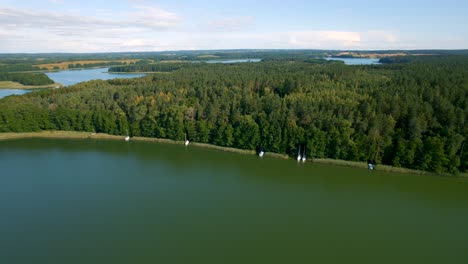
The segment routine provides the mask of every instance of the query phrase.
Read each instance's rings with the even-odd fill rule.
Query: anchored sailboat
[[[263,150],[260,150],[259,154],[258,152],[259,157],[263,157],[265,153]]]
[[[184,142],[185,146],[188,146],[189,144],[189,139],[188,141],[187,136],[185,132],[185,141]]]
[[[301,154],[300,150],[301,152],[300,144],[299,146],[297,158],[297,161],[300,162],[302,158]]]

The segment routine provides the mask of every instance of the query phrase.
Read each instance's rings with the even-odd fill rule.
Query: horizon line
[[[274,49],[276,48],[270,49],[246,48],[242,48],[240,49],[191,49],[171,50],[137,51],[110,51],[88,52],[0,52],[0,55],[10,54],[94,54],[117,53],[154,53],[177,52],[210,52],[243,51],[259,51],[257,52],[266,51],[321,51],[325,52],[329,51],[334,52],[338,51],[343,52],[369,52],[392,51],[390,52],[404,51],[408,52],[415,51],[468,51],[468,48],[456,48],[450,49],[436,48],[426,49],[428,48],[418,49],[354,49],[302,49],[298,48],[296,49],[292,48],[286,49],[282,48]]]

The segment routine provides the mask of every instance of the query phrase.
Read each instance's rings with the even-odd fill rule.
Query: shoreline
[[[30,90],[49,89],[54,89],[58,87],[59,88],[63,87],[63,85],[59,83],[56,83],[44,85],[24,85],[16,82],[8,81],[0,81],[0,90]]]
[[[113,71],[109,72],[109,71],[106,73],[113,74],[146,74],[144,75],[152,74],[163,74],[172,73],[170,72],[134,72],[136,71],[130,72],[111,72]]]
[[[115,140],[124,141],[125,136],[89,132],[67,131],[42,131],[40,132],[24,132],[16,133],[14,132],[0,133],[0,141],[9,140],[31,138],[82,139],[94,139]],[[382,164],[378,164],[376,170],[389,173],[400,173],[418,175],[449,176],[453,177],[468,178],[468,173],[461,173],[457,175],[447,174],[438,174],[433,172],[423,171],[391,166]],[[367,169],[367,164],[363,162],[329,159],[321,159],[315,158],[306,161],[310,163],[332,165],[337,166],[358,168]],[[190,142],[190,146],[195,146],[197,147],[247,155],[256,155],[255,150],[247,150],[228,147],[223,147],[205,143]],[[184,141],[178,141],[169,139],[140,137],[131,137],[130,141],[145,142],[152,142],[170,144],[184,145]],[[265,152],[265,157],[270,157],[280,159],[291,159],[288,155],[270,152]]]
[[[109,65],[107,66],[96,66],[88,67],[74,68],[56,69],[44,70],[26,71],[22,71],[8,72],[11,73],[51,73],[65,71],[84,70],[96,69],[105,68],[109,68],[113,66],[127,66],[125,65],[115,65],[109,66]]]
[[[96,139],[113,140],[124,141],[125,136],[105,134],[105,133],[82,132],[76,131],[42,131],[40,132],[18,132],[20,133],[12,132],[0,133],[0,141],[7,140],[35,138],[80,139]],[[255,150],[247,150],[228,147],[223,147],[205,143],[190,142],[190,146],[194,146],[198,147],[241,154],[256,155]],[[169,139],[141,137],[131,137],[130,141],[145,142],[151,142],[168,144],[183,145],[184,141],[178,141]],[[290,159],[287,155],[269,152],[265,152],[265,156],[283,159]]]

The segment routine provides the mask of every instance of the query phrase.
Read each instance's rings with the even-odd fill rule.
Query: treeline
[[[108,71],[111,72],[171,72],[179,69],[184,66],[187,66],[187,63],[135,63],[137,64],[121,66],[116,66],[110,67]]]
[[[256,58],[269,61],[288,60],[293,59],[297,61],[320,58],[331,55],[338,55],[343,51],[337,50],[269,50],[241,49],[239,50],[216,50],[176,51],[148,52],[124,52],[102,53],[67,53],[13,54],[0,54],[0,64],[6,64],[10,65],[17,64],[29,64],[33,65],[57,63],[73,61],[100,60],[114,61],[119,60],[140,60],[163,61],[172,61],[176,60],[187,61],[201,61],[213,59],[218,59],[222,60],[248,58]],[[390,54],[405,53],[411,55],[441,55],[445,56],[454,55],[468,55],[468,50],[391,50],[385,50],[379,51],[374,50],[368,51],[362,50],[358,51],[348,50],[348,52],[355,54],[364,54],[368,53],[379,54]]]
[[[77,63],[73,64],[73,63],[68,64],[68,68],[71,69],[87,68],[96,67],[112,66],[117,65],[128,64],[125,62],[100,62],[98,63]]]
[[[380,63],[389,64],[415,63],[434,63],[447,64],[447,63],[451,64],[455,63],[464,64],[468,56],[468,55],[447,55],[443,56],[439,55],[410,55],[406,56],[398,56],[381,58],[379,61]]]
[[[4,73],[0,72],[0,81],[10,81],[17,82],[24,85],[45,85],[52,84],[55,82],[49,78],[46,74],[42,73]]]
[[[42,70],[38,67],[34,66],[30,64],[10,64],[8,65],[0,65],[0,73],[5,72],[14,72],[31,71],[35,71]]]
[[[468,170],[468,125],[468,59],[462,57],[455,61],[428,60],[424,63],[358,66],[348,66],[341,63],[317,64],[298,62],[269,62],[234,64],[194,64],[169,73],[152,75],[136,79],[117,79],[106,81],[92,81],[76,85],[69,88],[32,93],[22,96],[12,96],[0,100],[0,132],[17,132],[55,129],[64,130],[91,131],[122,135],[168,138],[182,140],[185,134],[193,141],[246,149],[262,148],[269,151],[294,155],[299,145],[305,145],[308,157],[352,160],[356,161],[375,160],[379,163],[428,171],[457,173]]]

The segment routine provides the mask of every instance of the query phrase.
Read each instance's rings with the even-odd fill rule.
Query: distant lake
[[[51,72],[45,73],[48,77],[56,82],[65,85],[63,86],[68,86],[76,84],[81,82],[100,79],[101,80],[105,80],[119,78],[132,78],[141,77],[146,74],[125,74],[109,73],[107,68],[97,68],[95,69],[69,70],[60,71],[56,72]]]
[[[243,155],[189,146],[140,142],[50,139],[23,139],[0,142],[0,263],[110,263],[114,264],[125,263],[272,263],[468,263],[468,179],[386,173],[379,171],[316,164],[312,162],[298,164],[294,159],[282,160],[252,155]]]
[[[260,59],[233,59],[231,60],[209,60],[205,62],[208,63],[224,63],[222,64],[237,63],[254,62],[259,62],[262,60]]]
[[[335,60],[342,61],[347,65],[363,65],[382,64],[380,63],[379,62],[379,58],[341,58],[327,57],[326,60]]]
[[[33,91],[31,90],[12,89],[0,89],[0,98],[2,98],[11,95],[19,95],[27,93]]]
[[[107,68],[98,68],[94,69],[68,70],[59,71],[55,72],[50,72],[44,73],[55,82],[67,86],[73,85],[81,82],[100,79],[101,80],[106,80],[120,78],[133,78],[145,76],[145,74],[125,74],[109,73]],[[12,95],[19,95],[27,93],[34,90],[8,89],[0,89],[0,99],[7,96]]]

